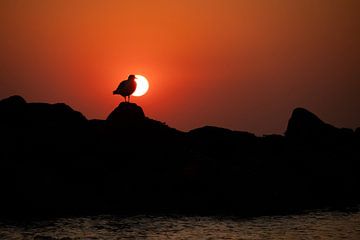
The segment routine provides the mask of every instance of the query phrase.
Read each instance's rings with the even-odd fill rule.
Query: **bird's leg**
[[[130,102],[130,94],[128,97],[128,102]]]
[[[126,103],[126,96],[124,98]]]

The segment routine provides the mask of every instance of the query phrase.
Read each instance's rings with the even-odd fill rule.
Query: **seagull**
[[[117,89],[114,91],[113,92],[114,96],[116,94],[123,96],[125,98],[125,102],[131,102],[130,101],[130,95],[136,90],[137,84],[135,80],[136,79],[135,75],[129,75],[127,80],[122,81],[119,85]],[[127,100],[126,96],[127,98],[128,96],[128,101]]]

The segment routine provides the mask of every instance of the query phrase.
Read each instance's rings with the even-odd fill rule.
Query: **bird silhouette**
[[[136,79],[135,75],[129,75],[127,80],[122,81],[117,88],[113,93],[115,95],[117,94],[122,96],[125,98],[125,102],[129,102],[130,102],[130,95],[136,90],[137,84],[135,80]],[[127,97],[128,97],[128,101],[127,101]]]

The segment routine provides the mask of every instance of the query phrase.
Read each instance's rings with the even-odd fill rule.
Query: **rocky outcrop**
[[[319,118],[314,114],[307,110],[303,108],[296,108],[292,113],[291,117],[288,123],[287,129],[285,133],[285,136],[291,139],[301,140],[305,140],[324,137],[325,136],[330,135],[335,133],[337,129],[330,125],[325,123]]]
[[[210,126],[203,127],[186,132],[176,130],[159,121],[146,117],[142,108],[134,103],[122,103],[104,120],[88,120],[79,112],[64,104],[28,103],[18,95],[0,101],[0,187],[2,194],[0,201],[0,215],[7,214],[13,216],[16,210],[20,216],[26,214],[47,214],[80,211],[86,214],[97,212],[140,212],[156,211],[204,213],[227,211],[242,214],[256,214],[326,206],[343,205],[360,202],[360,184],[359,171],[360,145],[359,130],[342,129],[331,126],[306,109],[298,108],[293,111],[285,136],[273,135],[258,137],[251,133]]]
[[[17,125],[21,122],[22,122],[25,117],[25,112],[27,104],[25,100],[22,97],[18,96],[14,96],[7,98],[0,101],[0,124],[13,125]]]
[[[118,107],[115,108],[110,114],[107,118],[106,121],[111,124],[117,125],[124,124],[132,124],[142,122],[145,120],[145,115],[143,109],[139,106],[134,103],[125,102],[121,102]]]
[[[303,108],[296,108],[293,112],[289,121],[287,129],[285,133],[286,138],[294,142],[302,143],[308,145],[314,145],[312,144],[328,146],[329,145],[335,145],[335,146],[348,143],[350,139],[351,142],[355,135],[354,130],[347,128],[337,128],[329,124],[324,122],[317,116],[311,112]]]
[[[31,126],[36,125],[45,126],[50,124],[53,125],[79,125],[84,124],[88,120],[79,112],[75,111],[70,107],[63,103],[52,104],[42,103],[27,103],[22,97],[18,96],[13,96],[6,99],[0,101],[0,112],[1,114],[0,123],[6,124],[12,126],[16,126],[20,127],[19,125],[25,126],[27,125]]]

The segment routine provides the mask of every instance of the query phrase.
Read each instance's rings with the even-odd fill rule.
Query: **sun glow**
[[[149,83],[147,79],[144,76],[140,75],[135,75],[136,79],[135,80],[137,84],[137,85],[136,89],[132,95],[137,97],[142,96],[147,93],[147,92],[149,88]]]

